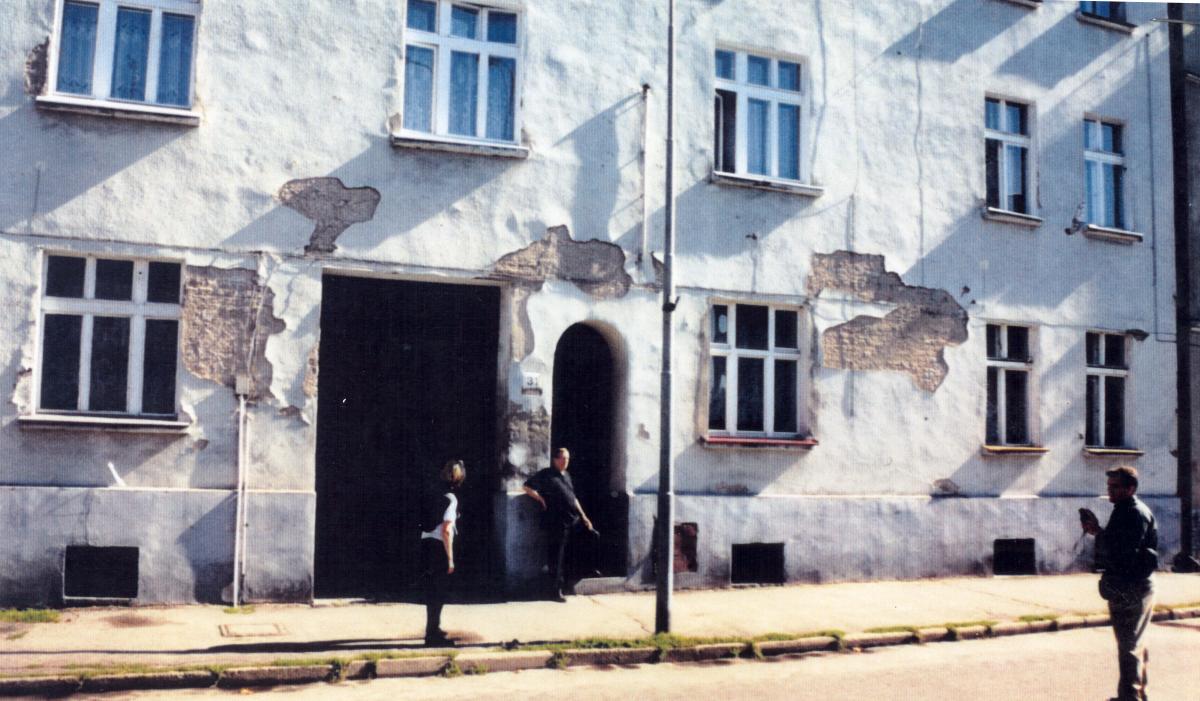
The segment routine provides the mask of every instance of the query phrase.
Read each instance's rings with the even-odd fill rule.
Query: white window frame
[[[1034,385],[1033,369],[1035,356],[1035,329],[1032,325],[990,321],[986,323],[984,336],[986,367],[997,369],[996,396],[996,413],[997,429],[995,442],[988,441],[986,433],[987,393],[986,373],[984,382],[985,400],[985,444],[1003,446],[1036,446],[1033,405]],[[1005,375],[1010,372],[1020,372],[1026,375],[1025,419],[1026,442],[1010,443],[1007,437],[1007,413],[1008,401]],[[1010,327],[1026,328],[1027,332],[1027,343],[1030,356],[1028,360],[1008,360],[1008,332]],[[986,330],[988,326],[998,327],[1001,358],[992,358],[988,347]]]
[[[1115,449],[1128,448],[1131,444],[1129,437],[1130,426],[1129,417],[1130,370],[1129,355],[1130,348],[1129,337],[1125,334],[1100,331],[1090,331],[1086,333],[1098,335],[1100,365],[1092,365],[1086,356],[1086,335],[1085,339],[1085,354],[1086,376],[1100,378],[1096,400],[1098,404],[1098,417],[1097,436],[1098,442],[1094,444],[1086,443],[1087,414],[1086,387],[1085,383],[1085,448],[1098,449]],[[1124,379],[1124,406],[1122,410],[1122,430],[1123,438],[1122,445],[1116,446],[1107,445],[1105,432],[1107,422],[1106,381],[1106,377],[1119,377]],[[1124,367],[1105,367],[1107,349],[1106,338],[1112,336],[1122,338]]]
[[[1036,191],[1033,142],[1034,118],[1034,105],[1030,102],[989,94],[985,98],[984,126],[985,140],[985,203],[987,199],[986,164],[986,141],[997,140],[1001,145],[997,166],[998,170],[998,195],[996,209],[1001,212],[1022,215],[1034,216],[1036,208]],[[1025,148],[1025,171],[1024,175],[1026,208],[1024,212],[1008,208],[1008,200],[1013,193],[1009,192],[1009,177],[1006,153],[1009,146]],[[1006,105],[1018,105],[1025,108],[1026,133],[1022,134],[1008,131]],[[994,100],[999,103],[1000,129],[996,130],[987,127],[986,118],[987,101]]]
[[[712,53],[713,68],[710,73],[714,80],[713,98],[718,90],[732,92],[736,97],[737,120],[734,147],[735,167],[733,171],[717,169],[720,153],[713,153],[714,174],[731,175],[787,184],[810,183],[810,173],[804,156],[808,151],[809,112],[807,108],[807,85],[809,66],[803,58],[727,45],[717,45]],[[769,102],[766,133],[768,174],[751,173],[748,169],[748,106],[751,99]],[[798,179],[779,177],[779,161],[778,108],[780,104],[795,106],[799,112],[797,143],[797,163]],[[748,79],[750,55],[770,60],[769,75],[770,87],[750,83]],[[799,65],[798,91],[794,91],[778,88],[778,68],[781,61]],[[734,80],[717,76],[715,55],[718,50],[734,54]],[[711,142],[718,145],[722,136],[719,127]]]
[[[402,121],[395,132],[404,138],[510,146],[516,145],[520,142],[523,63],[521,57],[524,34],[525,15],[519,6],[503,2],[487,3],[459,2],[452,0],[429,0],[437,4],[437,32],[429,32],[407,27],[407,0],[404,0],[404,39],[401,59],[407,61],[407,48],[411,45],[433,50],[434,56],[434,76],[431,100],[432,110],[432,132],[425,132],[405,128]],[[511,141],[486,138],[488,83],[488,59],[493,56],[512,59],[515,63],[513,87],[513,137]],[[450,133],[451,54],[456,51],[478,55],[475,136]],[[516,15],[516,42],[512,44],[487,41],[487,15],[490,10]],[[470,39],[450,35],[452,10],[455,5],[480,12],[477,30],[480,38]],[[407,88],[404,77],[406,70],[401,68],[400,93],[403,101]]]
[[[54,41],[48,54],[48,84],[55,101],[68,102],[83,105],[110,105],[135,111],[155,111],[190,114],[195,104],[195,82],[198,44],[202,3],[198,0],[77,0],[83,4],[90,4],[99,6],[92,72],[92,92],[91,96],[58,91],[59,72],[58,68],[65,0],[57,0],[55,7]],[[144,100],[129,100],[111,96],[117,14],[120,7],[152,12],[146,71],[146,94]],[[190,71],[188,82],[188,100],[186,106],[157,104],[157,98],[163,13],[192,16],[194,21]]]
[[[1126,125],[1121,121],[1088,115],[1084,119],[1084,165],[1085,217],[1089,224],[1121,230],[1131,229],[1129,225],[1128,199],[1125,193],[1128,185],[1125,163],[1124,149],[1126,136]],[[1099,164],[1109,164],[1121,169],[1122,190],[1118,195],[1120,201],[1108,202],[1103,181],[1095,192],[1089,190],[1087,176],[1088,165],[1093,162]],[[1094,128],[1098,136],[1103,125],[1119,128],[1121,152],[1110,152],[1088,147],[1089,131]],[[1107,216],[1109,207],[1112,207],[1113,222],[1092,221],[1088,214],[1089,208],[1099,213],[1102,219]]]
[[[802,394],[806,352],[804,340],[806,317],[803,309],[793,306],[743,300],[713,299],[708,308],[708,327],[711,331],[716,306],[726,306],[728,311],[726,342],[720,343],[710,338],[709,358],[704,370],[709,379],[711,398],[712,358],[726,357],[725,429],[707,427],[707,434],[711,436],[748,437],[791,439],[807,435],[807,424]],[[763,431],[737,430],[738,381],[738,358],[758,358],[764,360],[763,395]],[[775,386],[775,360],[790,360],[796,362],[796,383],[795,389],[796,432],[774,432]],[[767,346],[765,350],[740,348],[736,346],[737,309],[739,305],[767,307],[768,311]],[[775,346],[776,311],[796,312],[797,318],[797,349],[781,348]]]
[[[146,320],[182,320],[181,303],[147,302],[149,265],[153,261],[180,265],[180,298],[182,302],[183,266],[182,261],[140,259],[118,256],[82,254],[70,252],[43,251],[41,265],[41,288],[37,345],[37,370],[35,374],[36,412],[40,414],[82,414],[98,416],[138,416],[161,417],[178,415],[179,342],[176,347],[175,405],[171,414],[142,414]],[[90,400],[91,358],[93,324],[96,316],[130,318],[130,337],[128,347],[125,411],[96,411],[88,408]],[[75,315],[82,316],[80,339],[77,404],[75,409],[43,409],[41,387],[45,353],[45,319],[48,314]],[[97,260],[133,261],[133,282],[131,300],[104,300],[95,298]],[[55,256],[86,259],[82,298],[46,296],[49,262]]]

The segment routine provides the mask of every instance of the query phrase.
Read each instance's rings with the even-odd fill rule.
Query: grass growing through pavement
[[[1030,623],[1046,621],[1056,621],[1061,616],[1058,614],[1027,614],[1019,617],[1018,620],[1022,622]]]
[[[234,615],[243,615],[255,613],[255,606],[251,605],[242,605],[244,606],[232,607],[225,607],[222,613]]]
[[[585,649],[613,649],[656,648],[661,651],[711,644],[733,643],[750,645],[754,643],[793,640],[822,636],[833,637],[839,640],[846,635],[844,631],[832,629],[800,633],[769,633],[756,636],[695,637],[672,634],[660,634],[634,638],[589,637],[554,643],[524,644],[513,649],[523,651],[549,651],[557,653],[568,650]]]
[[[0,609],[0,622],[17,623],[51,623],[60,621],[60,612],[54,610],[42,609]]]

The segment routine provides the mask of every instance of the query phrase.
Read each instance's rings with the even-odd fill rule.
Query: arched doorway
[[[601,535],[599,539],[574,537],[567,572],[574,579],[593,577],[624,577],[627,573],[628,501],[623,484],[615,483],[613,471],[614,381],[614,359],[609,343],[599,331],[585,324],[575,324],[564,332],[556,348],[554,362],[552,414],[552,444],[554,448],[565,446],[571,451],[570,473],[579,501]]]

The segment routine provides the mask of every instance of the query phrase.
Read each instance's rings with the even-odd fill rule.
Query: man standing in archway
[[[524,493],[540,505],[542,512],[541,526],[546,542],[546,564],[550,571],[552,586],[549,599],[564,603],[564,565],[565,555],[573,529],[580,520],[590,533],[596,533],[592,523],[584,511],[575,494],[573,483],[567,472],[571,454],[564,446],[555,451],[552,467],[542,469],[523,484]]]

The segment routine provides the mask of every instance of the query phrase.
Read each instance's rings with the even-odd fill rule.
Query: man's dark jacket
[[[1158,535],[1154,515],[1146,505],[1133,495],[1128,499],[1116,503],[1107,525],[1097,537],[1096,546],[1097,564],[1105,570],[1100,581],[1116,585],[1126,585],[1146,583],[1157,566]]]
[[[579,519],[575,506],[576,497],[570,475],[565,471],[561,472],[553,466],[540,470],[523,484],[533,489],[546,501],[547,508],[542,517],[544,527],[548,528],[570,526]]]

